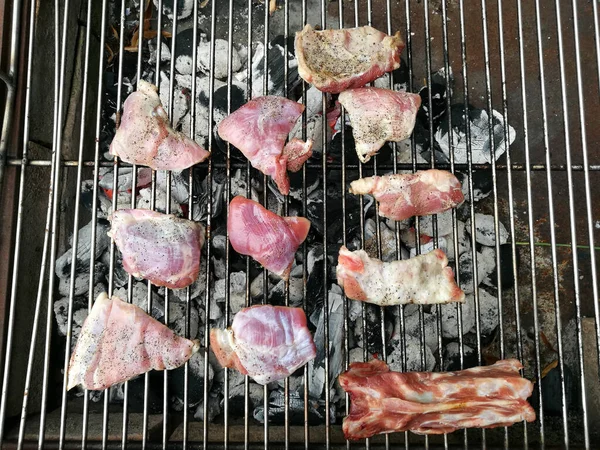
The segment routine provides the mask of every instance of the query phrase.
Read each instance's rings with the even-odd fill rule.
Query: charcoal
[[[229,396],[229,405],[230,411],[234,411],[234,414],[238,415],[242,418],[245,405],[245,386],[243,383],[232,387],[230,383]],[[250,381],[248,385],[248,392],[251,408],[255,408],[263,404],[264,394],[264,387],[255,383]]]
[[[450,342],[445,346],[443,355],[444,367],[444,371],[454,371],[461,370],[460,359],[460,345],[456,342]],[[463,353],[464,357],[462,370],[463,369],[479,366],[475,351],[470,347],[466,345],[463,345]]]
[[[329,383],[330,388],[333,384],[342,370],[343,358],[343,347],[342,343],[343,335],[343,290],[337,285],[333,284],[328,294],[329,306],[329,374],[330,378]],[[313,370],[309,371],[309,379],[309,383],[313,383],[313,388],[309,388],[312,396],[320,397],[323,387],[317,387],[325,381],[317,369],[324,366],[325,354],[324,339],[325,327],[324,306],[320,311],[316,311],[311,315],[310,319],[313,324],[316,322],[316,330],[314,334],[314,341],[316,346],[317,352],[312,365]],[[310,371],[314,375],[310,376]]]
[[[243,173],[241,169],[237,169],[234,173],[231,179],[231,196],[234,197],[239,195],[245,197],[246,197],[247,187],[247,182],[245,178],[245,172]],[[259,198],[258,194],[254,188],[251,188],[250,193],[250,199],[259,202]],[[226,192],[223,193],[226,195]]]
[[[434,133],[440,124],[442,119],[447,112],[446,107],[447,95],[445,75],[445,71],[443,67],[436,73],[432,74],[431,81],[431,95],[432,101],[430,113],[429,96],[429,86],[424,86],[418,91],[421,98],[421,107],[418,112],[417,119],[428,126],[430,117],[432,122]],[[449,80],[451,87],[454,79],[450,69]]]
[[[245,272],[235,272],[230,274],[229,295],[230,304],[229,304],[231,312],[234,314],[240,311],[244,307],[246,299],[246,276]],[[225,302],[226,294],[226,288],[225,279],[220,279],[215,282],[213,298],[218,302]]]
[[[250,289],[250,294],[252,298],[256,298],[262,296],[264,293],[264,278],[262,273],[259,273],[254,279],[251,284]],[[271,292],[273,285],[267,276],[267,292]]]
[[[287,56],[285,55],[284,42],[283,36],[279,35],[272,39],[268,46],[268,94],[288,97],[284,80],[284,66],[289,63],[288,80],[289,91],[293,90],[295,86],[299,84],[297,68],[297,64],[294,58],[293,49],[294,51],[293,38],[291,35],[288,44],[288,52]],[[252,96],[257,97],[263,95],[264,65],[264,56],[265,52],[263,43],[258,43],[252,57],[251,67],[252,75]]]
[[[562,401],[562,385],[560,369],[557,365],[549,371],[542,379],[541,384],[543,399],[543,404],[544,414],[554,416],[558,416],[562,415],[563,408]],[[564,367],[565,401],[565,407],[568,411],[575,405],[578,387],[572,370],[565,363]],[[539,409],[539,393],[535,391],[530,400],[534,408]]]
[[[283,392],[279,390],[273,390],[269,396],[268,422],[274,424],[281,425],[285,423],[285,397]],[[289,423],[295,425],[300,425],[304,424],[304,399],[302,395],[296,392],[289,392]],[[324,419],[325,410],[321,404],[316,410],[314,402],[309,402],[308,407],[308,425],[314,425],[321,424]],[[263,406],[259,406],[254,409],[253,416],[259,423],[264,423],[264,410]]]
[[[455,338],[459,336],[459,332],[458,319],[459,315],[456,302],[450,304],[440,305],[441,312],[442,334],[444,338]],[[460,306],[462,310],[462,329],[464,335],[469,332],[475,324],[475,311],[472,296],[467,296],[467,301]]]
[[[181,336],[185,336],[186,324],[186,304],[171,302],[169,305],[169,327],[177,334]],[[189,313],[189,336],[193,339],[198,335],[199,323],[199,314],[197,308],[190,304]]]
[[[425,254],[430,252],[437,248],[441,249],[444,253],[448,254],[448,243],[445,237],[438,237],[437,246],[435,241],[431,241],[424,244],[421,244],[420,249],[420,255]],[[415,248],[411,248],[409,252],[410,258],[415,257],[417,253]]]
[[[198,196],[197,204],[194,209],[194,214],[193,221],[206,222],[208,214],[208,177],[202,181],[200,190],[193,189]],[[212,217],[214,218],[220,215],[224,208],[223,195],[225,188],[225,181],[220,182],[214,179],[213,178],[212,189]]]
[[[508,126],[509,145],[513,143],[516,136],[514,128],[504,123],[502,115],[493,109],[491,113],[493,128],[493,147],[489,137],[488,122],[490,115],[488,111],[468,106],[468,119],[464,115],[465,108],[464,104],[456,104],[451,106],[451,117],[453,132],[453,146],[456,163],[467,163],[467,147],[466,130],[469,125],[471,137],[471,159],[474,164],[491,163],[492,149],[496,160],[507,150],[504,141],[505,126]],[[435,135],[435,139],[444,155],[449,158],[450,154],[449,145],[449,123],[447,115],[440,124]]]
[[[145,311],[147,311],[148,303],[148,286],[146,281],[138,281],[133,284],[132,298],[131,299],[133,304]],[[158,320],[163,320],[164,314],[164,302],[160,295],[156,292],[156,288],[152,288],[152,293],[151,316]],[[122,287],[114,291],[113,295],[127,302],[127,287]]]
[[[429,124],[417,119],[411,138],[414,142],[414,146],[416,153],[417,162],[424,162],[431,163],[432,156],[432,149],[435,157],[435,164],[449,164],[450,160],[448,155],[444,153],[438,142],[434,137],[433,146],[433,150],[431,143],[431,137],[429,129]],[[404,154],[403,162],[412,162],[413,155],[412,152],[408,155]],[[443,122],[439,127],[443,126]]]
[[[289,298],[290,306],[299,306],[302,304],[303,296],[302,298],[303,290],[303,280],[299,278],[290,277],[289,282]],[[272,304],[284,305],[285,299],[285,281],[281,279],[273,288],[269,290],[269,303]]]
[[[188,400],[190,407],[200,403],[203,398],[205,375],[205,360],[204,356],[201,352],[197,352],[189,359],[188,368]],[[184,396],[185,380],[185,368],[183,366],[169,372],[169,389],[171,395],[183,400]],[[210,389],[214,376],[214,372],[209,362],[208,367],[208,385]]]
[[[435,314],[423,312],[423,321],[425,340],[426,345],[434,351],[438,349],[438,339],[437,320]],[[405,315],[405,335],[414,337],[420,341],[421,338],[420,317],[419,313],[415,313],[410,315]],[[398,337],[400,329],[399,317],[396,320],[394,335]]]
[[[208,397],[207,420],[209,423],[214,421],[214,420],[221,412],[220,400],[217,395],[210,393]],[[204,400],[202,399],[198,405],[194,414],[195,419],[200,421],[204,421]]]
[[[150,56],[148,60],[148,64],[152,65],[156,64],[157,54],[157,50],[156,39],[148,39],[148,45]],[[160,57],[161,63],[169,62],[171,59],[171,53],[170,48],[165,42],[161,42]]]
[[[458,247],[459,256],[461,255],[470,248],[470,241],[469,236],[466,232],[465,224],[462,220],[457,220],[457,225]],[[443,237],[446,241],[446,251],[449,261],[455,261],[454,248],[454,232],[452,231],[447,235]]]
[[[473,188],[473,196],[475,203],[487,197],[491,194],[493,187],[493,180],[490,172],[483,170],[472,170]],[[462,191],[466,201],[470,202],[469,182],[467,174],[456,173],[456,177],[461,181]]]
[[[434,369],[436,362],[434,355],[428,345],[422,347],[420,338],[410,335],[406,335],[405,339],[406,371],[430,371]],[[403,361],[402,357],[403,351],[400,341],[393,341],[394,345],[394,349],[388,356],[388,363],[392,371],[403,371]],[[425,366],[423,366],[421,356],[424,351],[425,359]]]
[[[444,236],[452,233],[453,227],[452,215],[452,211],[449,210],[444,212],[434,215],[425,216],[420,218],[420,232],[425,235],[433,237],[434,226],[433,228],[434,217],[436,218],[437,230],[437,236]]]
[[[188,75],[192,73],[193,33],[194,32],[193,28],[188,28],[177,33],[176,57],[175,64],[175,70],[180,74],[186,74]]]
[[[60,335],[65,336],[67,331],[68,314],[69,298],[62,298],[55,302],[53,306],[55,318],[58,326],[58,331]],[[84,297],[75,297],[73,300],[73,317],[75,317],[75,312],[82,310],[87,317],[88,303],[88,299]]]
[[[91,249],[90,243],[92,230],[92,221],[79,230],[76,261],[76,272],[84,272],[89,270]],[[110,228],[109,222],[103,219],[99,219],[96,225],[95,254],[96,258],[100,257],[110,243],[110,238],[107,234]],[[55,274],[60,278],[65,278],[70,277],[72,253],[72,249],[71,248],[56,260]]]
[[[482,247],[482,251],[477,253],[477,263],[478,283],[484,282],[489,283],[489,276],[495,269],[496,265],[495,254],[494,250],[488,247]],[[473,293],[474,289],[472,251],[470,250],[462,254],[459,259],[460,281],[460,288],[467,294]]]
[[[387,262],[397,260],[396,247],[396,237],[395,232],[388,228],[384,221],[381,219],[379,229],[380,227],[381,251],[381,260]],[[376,231],[376,221],[370,218],[365,223],[365,243],[364,247],[370,257],[378,258],[377,249],[378,245]]]
[[[162,413],[163,401],[163,372],[153,371],[148,373],[149,378],[148,393],[146,397],[145,392],[145,374],[128,381],[128,399],[129,411],[133,413],[142,413],[146,400],[148,407],[148,413],[153,414]]]
[[[176,9],[178,21],[179,20],[185,19],[190,16],[193,10],[194,4],[194,0],[177,0]],[[173,2],[164,1],[162,6],[163,10],[163,14],[167,16],[169,20],[173,20],[174,14]],[[158,10],[159,4],[158,0],[153,0],[154,5]]]
[[[216,79],[226,79],[228,74],[228,41],[221,39],[216,39],[214,43],[214,69],[213,73]],[[198,44],[197,63],[197,68],[208,75],[210,72],[210,50],[213,42],[202,42]],[[234,73],[240,70],[241,66],[240,58],[235,47],[232,47],[231,52],[231,68]]]
[[[493,247],[496,243],[494,216],[476,213],[475,216],[475,224],[476,230],[475,241],[483,245]],[[498,230],[500,245],[506,244],[508,237],[508,232],[502,223],[499,220],[498,225]],[[471,233],[471,221],[469,217],[465,225],[468,233]]]
[[[129,278],[129,274],[125,270],[122,264],[122,256],[120,252],[116,250],[115,255],[115,261],[113,269],[113,283],[115,288],[126,286],[128,282]]]
[[[89,288],[90,273],[87,271],[80,271],[76,273],[74,281],[74,296],[80,296],[86,294]],[[94,263],[94,280],[96,283],[105,281],[105,275],[107,272],[107,267],[102,262],[98,261]],[[60,295],[67,296],[69,295],[70,281],[70,277],[59,279],[58,292],[59,290]]]
[[[499,320],[498,313],[498,301],[496,296],[492,295],[483,289],[478,289],[479,297],[479,314],[481,334],[487,336],[491,335],[498,325]],[[473,294],[466,296],[466,302],[464,306],[468,306],[475,315],[475,303]],[[475,332],[475,322],[473,319],[473,325],[471,330]],[[465,333],[469,331],[465,324]]]
[[[355,347],[349,351],[349,361],[350,363],[357,362],[363,362],[364,360],[364,353],[363,349],[359,347]]]

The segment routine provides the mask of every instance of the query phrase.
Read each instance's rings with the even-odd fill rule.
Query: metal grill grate
[[[430,438],[405,433],[376,437],[366,446],[445,447],[594,446],[594,419],[598,418],[600,314],[595,246],[600,228],[599,198],[594,186],[599,180],[600,48],[598,2],[553,2],[434,0],[281,1],[272,16],[267,5],[251,1],[210,2],[155,0],[151,2],[65,0],[52,2],[14,0],[9,66],[6,79],[15,87],[13,126],[7,150],[2,191],[3,213],[8,216],[0,244],[0,254],[6,256],[0,275],[4,298],[0,305],[4,357],[0,422],[1,446],[78,448],[235,446],[348,447],[341,434],[341,417],[349,410],[348,398],[334,401],[335,390],[328,389],[333,348],[327,345],[332,334],[329,292],[335,280],[328,250],[351,243],[353,222],[358,215],[358,241],[381,258],[386,244],[378,214],[374,214],[374,237],[368,238],[367,218],[378,207],[362,197],[351,204],[346,185],[360,176],[438,168],[464,173],[468,199],[476,199],[482,178],[489,187],[489,198],[468,203],[460,217],[470,219],[467,234],[477,235],[476,212],[492,215],[494,273],[484,275],[494,285],[497,326],[492,338],[483,335],[480,289],[481,246],[472,238],[467,250],[473,266],[456,270],[457,281],[472,280],[474,303],[474,332],[469,335],[462,305],[456,305],[457,368],[488,363],[491,358],[518,357],[538,388],[531,399],[539,419],[535,423],[496,430],[471,430]],[[113,169],[112,210],[118,208],[118,173],[131,166],[102,156],[109,107],[122,108],[128,82],[144,77],[161,86],[161,72],[168,73],[167,113],[174,118],[177,55],[185,45],[191,45],[190,109],[185,118],[192,136],[197,136],[197,102],[198,48],[204,32],[208,38],[208,93],[216,92],[216,37],[227,41],[224,112],[232,112],[236,86],[245,85],[245,98],[275,93],[270,73],[278,65],[268,50],[274,36],[283,35],[283,55],[293,50],[289,39],[307,23],[327,28],[371,25],[389,34],[401,30],[407,45],[402,57],[408,91],[421,91],[428,112],[422,134],[392,147],[365,165],[354,160],[347,129],[341,126],[339,160],[331,156],[333,144],[327,135],[327,96],[321,98],[321,155],[311,158],[300,174],[300,216],[309,216],[309,179],[320,174],[324,183],[317,211],[323,219],[316,242],[324,251],[319,299],[310,298],[307,243],[302,246],[301,303],[305,310],[322,301],[325,386],[321,399],[310,397],[308,367],[304,367],[298,392],[304,407],[301,419],[292,419],[290,379],[283,386],[283,424],[255,421],[250,397],[251,383],[245,376],[242,414],[230,401],[231,371],[224,370],[222,414],[213,421],[194,421],[190,413],[189,363],[185,367],[181,413],[171,409],[171,373],[144,376],[140,396],[125,382],[123,402],[111,402],[108,394],[97,404],[86,391],[79,399],[64,390],[75,321],[74,302],[83,295],[92,306],[100,203],[99,168]],[[193,220],[202,200],[206,205],[206,261],[214,261],[215,194],[232,198],[234,173],[240,169],[248,198],[256,185],[262,203],[287,215],[291,209],[290,198],[274,205],[267,179],[238,158],[227,143],[224,158],[212,158],[187,174],[187,217]],[[362,358],[388,358],[392,347],[386,314],[398,317],[401,369],[409,368],[406,330],[408,314],[402,306],[391,312],[361,303],[359,317],[363,332]],[[197,299],[189,287],[183,299],[164,291],[164,322],[169,323],[170,304],[184,305],[184,332],[189,337],[194,301],[203,313],[204,350],[208,348],[215,265],[206,264],[205,289]],[[435,371],[449,366],[440,305],[431,310],[417,309],[420,369],[428,368],[429,317],[436,321]],[[57,337],[54,309],[59,296],[54,266],[73,238],[65,339]],[[444,112],[448,125],[448,160],[422,159],[423,143],[437,142],[434,107]],[[161,174],[152,171],[149,206],[170,211],[175,179],[167,172],[164,192],[159,186]],[[309,85],[296,82],[289,59],[283,58],[284,94],[307,105]],[[483,135],[474,135],[468,125],[460,136],[452,121],[470,114],[469,104],[486,112]],[[84,294],[76,294],[77,247],[89,244],[89,280]],[[251,296],[251,259],[245,258],[245,305],[269,302],[269,276],[262,271],[262,296]],[[343,368],[350,363],[351,303],[343,297]],[[218,153],[213,131],[218,98],[207,96],[206,147]],[[474,158],[473,149],[482,137],[505,153],[485,164]],[[247,77],[240,83],[234,76],[233,55],[242,43],[248,48]],[[106,285],[110,296],[115,289],[118,262],[114,242],[110,242]],[[258,89],[250,65],[257,42],[263,44],[262,86]],[[459,212],[452,210],[452,251],[459,260]],[[224,245],[225,286],[232,285],[232,252]],[[202,417],[209,417],[210,385],[202,383]],[[401,229],[393,224],[394,256],[402,259]],[[232,293],[225,288],[223,321],[230,325]],[[318,426],[310,418],[310,405],[320,402],[324,412]],[[85,220],[91,220],[90,242],[83,243],[79,234]],[[263,417],[269,418],[269,388],[265,385],[262,397]],[[423,222],[415,221],[416,253],[420,252]],[[155,287],[147,283],[147,311],[152,313]],[[436,218],[431,223],[434,248],[441,244]],[[125,81],[127,65],[136,59],[134,79]],[[133,301],[135,279],[127,279],[127,301]],[[136,41],[131,41],[134,25],[147,23]],[[171,33],[159,46],[152,30]],[[202,368],[205,381],[212,369],[207,355]],[[155,43],[155,63],[147,60],[150,41]],[[282,303],[290,305],[290,285],[286,282]],[[138,168],[133,166],[131,192],[136,192]],[[306,140],[309,117],[304,111],[302,137]],[[191,30],[191,42],[183,44],[180,31]],[[501,246],[502,223],[507,225],[508,242]],[[189,17],[177,19],[188,5],[193,8]],[[448,95],[437,97],[436,84],[443,86]],[[153,392],[161,393],[156,414]],[[394,78],[387,77],[388,87],[397,88]],[[224,175],[224,194],[216,188]],[[10,118],[12,101],[8,101],[5,116]],[[137,195],[131,195],[130,206],[136,208]],[[511,146],[510,124],[517,133]],[[341,218],[328,215],[339,207]],[[202,177],[205,191],[196,190]],[[465,161],[456,155],[465,148]],[[171,61],[161,61],[166,50]],[[86,178],[94,182],[83,189]]]

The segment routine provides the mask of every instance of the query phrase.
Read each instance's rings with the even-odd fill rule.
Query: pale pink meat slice
[[[225,330],[211,329],[211,347],[223,367],[235,368],[244,374],[249,374],[259,385],[283,379],[305,364],[316,356],[316,347],[307,325],[305,313],[299,308],[265,305],[257,305],[243,309],[235,315],[231,328]]]
[[[204,243],[204,229],[201,224],[174,216],[148,210],[136,209],[130,210],[116,210],[112,215],[111,220],[112,225],[109,233],[113,238],[123,257],[123,266],[126,271],[134,276],[144,278],[156,285],[174,289],[183,288],[190,285],[197,279],[200,268],[200,257],[201,249]]]
[[[362,162],[368,162],[387,141],[398,142],[408,138],[412,133],[415,124],[417,112],[421,103],[420,95],[410,93],[372,87],[350,89],[343,92],[339,95],[338,100],[349,114],[357,155]]]
[[[428,253],[405,260],[385,262],[375,258],[370,258],[364,250],[350,251],[343,245],[339,250],[338,263],[336,270],[337,281],[349,298],[382,306],[398,305],[411,303],[422,304],[442,304],[452,302],[464,302],[465,294],[458,286],[455,281],[452,269],[448,265],[448,258],[442,250],[436,249]]]
[[[339,376],[340,386],[351,396],[350,414],[343,420],[343,430],[346,438],[353,440],[368,438],[376,434],[409,431],[419,434],[435,434],[450,433],[458,429],[475,427],[484,428],[507,426],[523,421],[531,422],[535,420],[535,412],[527,401],[533,390],[533,383],[520,376],[519,370],[524,367],[515,359],[501,360],[490,366],[472,368],[460,371],[443,373],[425,372],[392,372],[384,361],[375,359],[365,363],[351,363],[349,370]]]
[[[260,203],[238,196],[231,201],[227,225],[231,244],[234,250],[241,254],[250,256],[270,271],[287,280],[293,263],[295,253],[308,234],[310,227],[310,222],[307,218],[295,217],[282,217],[266,209]]]
[[[396,174],[363,178],[353,181],[350,185],[350,192],[354,194],[372,194],[379,203],[379,214],[384,217],[399,221],[415,216],[422,216],[440,213],[460,205],[465,201],[460,181],[450,172],[441,170],[431,169],[411,174]]]
[[[109,298],[106,293],[100,293],[82,327],[77,343],[71,356],[68,372],[68,390],[80,384],[86,389],[101,390],[152,370],[174,369],[184,364],[199,348],[199,342],[186,339],[177,335],[170,329],[147,314],[137,306],[127,303],[116,297]]]
[[[131,94],[124,102],[120,125],[110,146],[110,153],[129,163],[147,166],[157,170],[183,170],[205,160],[211,154],[198,144],[181,133],[174,130],[170,125],[168,116],[161,103],[155,86],[143,80],[139,80],[137,91]]]
[[[293,172],[298,172],[306,161],[312,156],[313,141],[309,139],[305,142],[297,138],[293,138],[284,146],[283,155],[286,159],[286,166],[288,171]]]
[[[329,29],[321,31],[314,30],[311,25],[306,25],[301,32],[296,33],[295,46],[299,74],[302,78],[322,91],[332,93],[339,93],[347,89],[361,87],[378,78],[384,74],[400,67],[400,55],[403,49],[404,45],[399,32],[392,36],[387,35],[369,26],[345,29]]]
[[[285,142],[294,125],[304,110],[304,105],[279,96],[264,96],[253,99],[231,114],[220,123],[218,129],[219,136],[239,149],[256,169],[273,178],[280,192],[285,195],[289,194],[290,184],[287,172],[287,159],[283,153]]]

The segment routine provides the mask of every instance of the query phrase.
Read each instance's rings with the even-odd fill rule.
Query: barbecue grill
[[[58,448],[360,447],[594,447],[598,437],[600,321],[596,251],[600,222],[598,190],[600,130],[600,31],[597,1],[537,1],[389,0],[244,2],[68,0],[51,2],[18,0],[0,1],[3,24],[1,63],[5,100],[0,167],[3,223],[0,244],[0,318],[3,379],[0,409],[0,445],[7,448]],[[430,438],[402,432],[349,444],[342,438],[341,423],[350,401],[329,381],[352,360],[374,357],[395,362],[397,370],[455,370],[510,357],[520,358],[536,388],[530,400],[538,417],[534,423],[490,430],[472,429]],[[402,226],[380,219],[370,198],[350,196],[347,184],[358,177],[436,167],[460,174],[468,202],[449,216],[414,222],[415,253],[419,253],[424,232],[433,237],[431,247],[445,246],[454,256],[457,281],[471,294],[472,306],[378,308],[349,300],[336,291],[334,265],[340,244],[368,248],[375,257],[407,258],[401,242]],[[348,126],[332,138],[325,113],[329,100],[297,77],[292,38],[307,22],[322,29],[370,25],[389,34],[400,30],[406,43],[401,69],[376,82],[378,86],[420,93],[424,102],[411,141],[386,146],[369,164],[358,163]],[[202,336],[200,365],[186,364],[182,371],[147,374],[109,393],[65,392],[66,370],[81,317],[94,302],[99,284],[111,294],[119,288],[127,301],[141,302],[150,313],[160,306],[164,323],[173,325],[176,314],[181,334]],[[300,304],[311,316],[321,360],[275,386],[260,388],[227,369],[221,372],[209,356],[208,330],[213,323],[231,324],[235,302],[247,305],[261,303]],[[156,208],[202,221],[207,228],[202,281],[180,293],[165,291],[123,275],[118,250],[103,236],[105,212],[126,206]],[[319,110],[302,114],[301,138],[318,129],[315,154],[291,181],[297,197],[277,197],[267,179],[214,133],[214,124],[253,96],[266,94],[285,95]],[[158,84],[166,111],[178,126],[212,150],[213,158],[182,174],[153,172],[143,202],[137,192],[140,169],[105,155],[124,101],[140,77]],[[299,249],[294,282],[278,285],[247,258],[241,259],[230,249],[222,223],[230,197],[237,193],[253,196],[278,213],[309,217],[313,223],[312,237]],[[119,192],[126,173],[129,195],[122,201]],[[186,74],[190,81],[187,87],[177,78]],[[188,191],[172,203],[182,186]],[[487,232],[488,242],[474,238]],[[59,258],[65,273],[58,277]]]

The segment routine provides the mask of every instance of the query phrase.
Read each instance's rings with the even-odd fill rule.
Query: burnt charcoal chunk
[[[149,385],[147,401],[148,407],[148,412],[152,414],[157,414],[162,412],[163,402],[163,372],[149,372]],[[142,413],[144,410],[145,394],[144,396],[145,376],[142,375],[129,381],[128,386],[128,403],[129,411],[133,413]]]
[[[549,371],[546,376],[542,378],[541,384],[543,400],[543,405],[544,413],[548,415],[557,416],[562,414],[562,391],[560,373],[558,366]],[[575,382],[572,370],[566,365],[564,365],[565,392],[566,404],[566,409],[569,410],[574,406],[575,399],[578,394],[578,389]],[[539,408],[539,395],[536,388],[530,400],[534,408]]]
[[[514,287],[514,279],[513,264],[511,244],[506,244],[500,245],[500,274],[502,286],[503,289],[509,289]],[[497,287],[497,273],[495,269],[488,277],[492,285]],[[520,254],[517,250],[516,255],[516,260],[517,270],[519,269],[520,263]]]
[[[269,398],[268,422],[274,424],[281,425],[285,423],[285,400],[284,393],[278,389],[270,393]],[[298,392],[291,392],[289,395],[289,420],[291,424],[298,425],[304,424],[304,398]],[[315,402],[309,402],[308,409],[308,421],[309,425],[315,425],[322,424],[325,419],[325,408],[320,403],[316,409]],[[258,406],[253,413],[254,418],[264,424],[264,410],[262,406]]]

